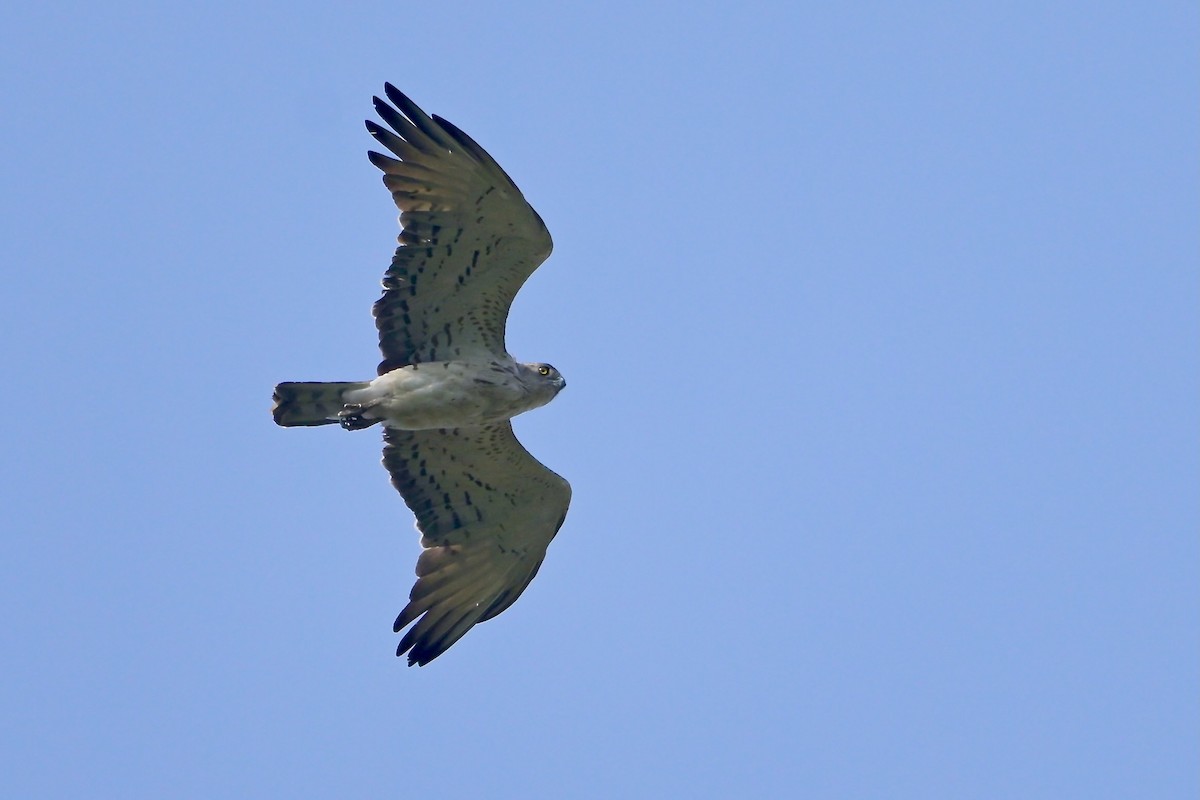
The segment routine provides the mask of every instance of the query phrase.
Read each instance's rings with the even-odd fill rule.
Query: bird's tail
[[[273,397],[275,403],[272,410],[274,421],[281,426],[312,426],[339,423],[338,413],[344,409],[343,392],[367,387],[370,382],[284,382],[276,386]]]

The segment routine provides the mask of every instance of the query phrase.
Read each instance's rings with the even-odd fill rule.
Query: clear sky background
[[[6,9],[0,27],[4,394],[0,795],[16,798],[467,797],[494,798],[1185,798],[1200,792],[1200,72],[1195,2],[613,3],[27,4]],[[574,484],[574,506],[537,579],[515,606],[421,670],[395,659],[391,621],[406,600],[418,547],[411,516],[379,467],[379,432],[275,428],[267,410],[277,380],[369,377],[378,358],[369,310],[394,245],[396,211],[364,153],[373,144],[361,124],[385,80],[465,129],[500,161],[548,223],[557,249],[518,298],[508,332],[513,354],[558,365],[570,386],[556,401],[515,424],[528,449]]]

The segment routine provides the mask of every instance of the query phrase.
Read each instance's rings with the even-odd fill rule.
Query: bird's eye
[[[543,376],[548,376],[550,373],[550,369],[547,365],[542,365],[537,368],[538,373]]]

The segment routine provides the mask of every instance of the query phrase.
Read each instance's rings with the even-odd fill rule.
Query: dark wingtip
[[[386,97],[398,106],[411,105],[415,105],[406,95],[389,82],[385,82],[384,86]]]
[[[445,649],[432,649],[428,648],[421,650],[414,646],[407,656],[408,666],[417,666],[422,667],[426,665],[443,653]]]
[[[417,666],[423,667],[439,655],[441,652],[436,652],[431,655],[426,652],[420,652],[418,647],[411,645],[407,646],[403,643],[397,646],[396,657],[403,657],[407,654],[407,663],[408,667]]]
[[[376,151],[367,150],[367,155],[370,162],[379,169],[386,171],[389,164],[397,162],[397,159],[391,158]]]

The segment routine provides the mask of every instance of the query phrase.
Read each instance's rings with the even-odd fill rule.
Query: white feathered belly
[[[362,405],[362,415],[369,419],[380,419],[389,427],[410,430],[464,427],[499,422],[542,404],[527,392],[514,371],[498,363],[430,362],[399,368],[376,378],[366,388],[348,391],[343,394],[344,403]]]

